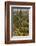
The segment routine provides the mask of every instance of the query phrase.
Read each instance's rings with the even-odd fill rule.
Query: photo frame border
[[[35,40],[35,3],[33,2],[34,3],[30,2],[18,2],[6,1],[5,4],[5,44],[9,44],[16,43],[32,43],[33,42],[34,44]],[[32,36],[32,40],[17,40],[11,41],[10,38],[10,9],[9,11],[10,7],[9,6],[11,5],[28,5],[32,6],[33,11],[32,9],[33,12],[32,15],[33,13],[32,20],[32,28],[33,26],[32,31],[33,29]]]

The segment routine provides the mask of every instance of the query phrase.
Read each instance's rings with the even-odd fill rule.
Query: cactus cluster
[[[29,11],[24,11],[20,10],[19,12],[17,9],[16,14],[13,15],[13,30],[14,28],[13,35],[16,36],[27,36],[29,33]]]

